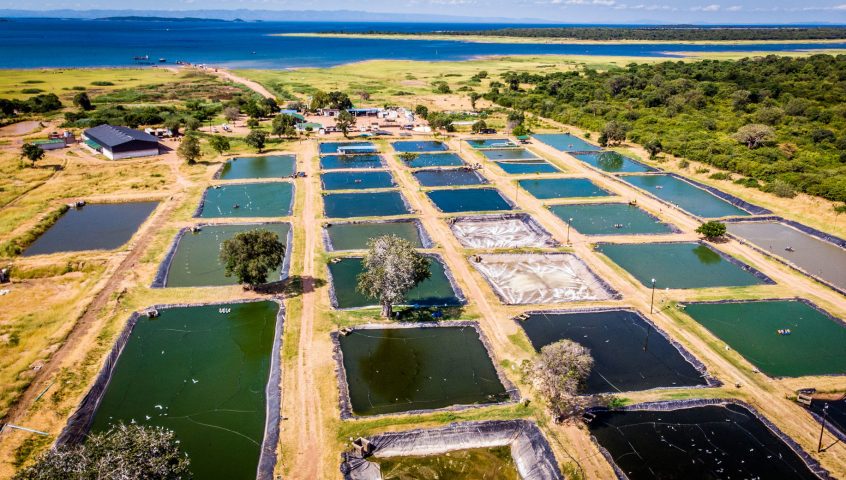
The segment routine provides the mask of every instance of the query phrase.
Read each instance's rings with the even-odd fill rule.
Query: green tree
[[[118,479],[174,480],[191,478],[189,458],[181,449],[174,433],[161,427],[118,424],[111,427],[107,431],[89,434],[85,442],[77,445],[65,445],[49,450],[38,458],[34,464],[18,472],[15,476],[15,480],[43,480],[62,479],[85,480]]]
[[[216,151],[219,155],[225,152],[230,150],[231,146],[228,138],[221,135],[215,135],[209,138],[209,144],[212,149]]]
[[[656,139],[648,140],[644,145],[645,150],[646,149],[649,154],[651,159],[656,158],[663,150],[663,146],[660,140]]]
[[[73,98],[73,104],[85,111],[89,111],[94,108],[88,95],[86,92],[80,92],[75,94]]]
[[[407,163],[411,163],[419,157],[419,154],[415,152],[404,152],[398,155],[398,157],[402,160]]]
[[[726,234],[727,228],[725,224],[717,221],[709,221],[700,225],[695,231],[700,234],[703,235],[706,239],[711,240],[717,239],[722,237]]]
[[[182,124],[181,118],[176,115],[169,117],[165,120],[164,125],[167,129],[171,131],[172,135],[176,136],[179,135]]]
[[[605,138],[607,145],[618,145],[625,142],[628,130],[628,126],[619,122],[613,120],[606,123],[601,134],[600,139]]]
[[[240,108],[232,106],[224,108],[223,113],[224,118],[230,123],[234,123],[240,116]]]
[[[341,130],[342,133],[345,138],[348,138],[348,134],[351,129],[356,123],[356,119],[348,110],[344,110],[339,113],[336,122],[336,127]]]
[[[264,148],[266,144],[267,137],[267,133],[261,130],[256,129],[252,129],[249,134],[245,138],[245,143],[250,146],[256,149],[260,154]]]
[[[276,233],[263,229],[256,229],[238,233],[230,239],[224,241],[221,247],[219,257],[224,266],[226,277],[235,276],[239,283],[253,287],[267,282],[268,274],[282,264],[286,251],[285,245]]]
[[[184,123],[186,131],[198,131],[201,126],[201,121],[196,118],[192,116],[185,117]]]
[[[543,347],[535,359],[524,366],[524,375],[547,404],[555,421],[560,421],[580,414],[589,403],[589,399],[578,395],[580,388],[592,370],[594,362],[589,349],[567,338]]]
[[[732,137],[739,142],[746,145],[750,149],[755,149],[770,143],[774,140],[774,132],[771,126],[759,124],[749,124],[740,127]]]
[[[202,152],[200,146],[200,142],[196,135],[190,134],[184,137],[177,149],[177,153],[178,157],[186,161],[190,165],[195,164],[202,155]]]
[[[428,107],[419,104],[415,106],[414,113],[418,116],[424,119],[428,117],[429,112]]]
[[[44,157],[45,153],[43,149],[34,144],[30,143],[25,143],[21,148],[21,158],[25,158],[31,161],[33,165]]]
[[[393,311],[393,305],[403,301],[406,294],[421,282],[431,277],[430,266],[430,261],[423,255],[418,252],[410,242],[395,235],[386,235],[371,239],[368,243],[368,251],[362,261],[363,270],[357,279],[357,290],[366,296],[378,299],[382,309],[382,316],[391,318]]]
[[[781,179],[776,179],[766,186],[766,190],[774,194],[779,197],[784,198],[792,198],[796,196],[796,191],[792,184],[788,182]]]
[[[522,123],[521,123],[517,125],[512,129],[512,134],[519,137],[528,135],[531,131]]]
[[[834,205],[833,209],[835,216],[835,224],[836,226],[837,219],[841,214],[846,213],[846,204],[843,204],[839,205]]]
[[[487,123],[483,120],[479,120],[475,122],[474,122],[471,127],[471,131],[474,133],[478,133],[488,128]]]
[[[474,91],[469,94],[469,98],[471,105],[471,109],[475,111],[476,109],[476,102],[482,97],[479,93]]]
[[[283,114],[275,116],[272,122],[272,133],[280,137],[285,136],[296,136],[296,128],[297,118],[291,115]]]

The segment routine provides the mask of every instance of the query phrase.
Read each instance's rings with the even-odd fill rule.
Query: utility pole
[[[656,279],[652,277],[651,282],[651,287],[652,289],[650,307],[650,314],[653,314],[654,308],[655,287]]]

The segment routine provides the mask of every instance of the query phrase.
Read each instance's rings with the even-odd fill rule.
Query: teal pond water
[[[412,160],[404,162],[411,168],[441,167],[462,166],[465,164],[461,157],[454,153],[420,153]]]
[[[457,186],[468,185],[479,185],[488,183],[482,175],[475,171],[462,169],[435,169],[431,170],[418,170],[412,174],[421,186],[428,187]]]
[[[374,154],[362,154],[360,155],[329,155],[321,156],[320,161],[320,169],[325,170],[354,169],[377,169],[384,168],[385,164],[383,159],[380,155]]]
[[[674,204],[680,208],[694,215],[705,218],[716,218],[728,216],[749,216],[748,212],[702,189],[668,174],[656,174],[654,175],[641,175],[621,176],[620,179],[634,186],[644,190],[661,199]]]
[[[555,134],[534,134],[533,138],[554,148],[563,152],[574,152],[597,151],[601,150],[601,148],[588,142],[583,139],[568,133],[559,133]]]
[[[561,171],[560,169],[548,162],[543,160],[539,161],[501,161],[495,162],[502,170],[509,174],[515,175],[524,174],[549,173],[557,173]]]
[[[324,190],[354,190],[371,189],[390,188],[395,186],[394,179],[390,172],[386,171],[353,171],[349,172],[331,172],[320,174],[322,185]]]
[[[279,217],[291,215],[294,186],[289,182],[269,182],[263,183],[229,184],[207,189],[204,204],[199,217],[206,218],[215,218],[232,217],[236,218],[269,217]]]
[[[498,190],[490,188],[478,188],[476,189],[460,189],[438,190],[427,192],[427,195],[442,212],[448,213],[478,211],[499,211],[512,210],[511,206]]]
[[[589,179],[579,178],[554,178],[552,179],[528,179],[519,181],[519,185],[524,189],[537,198],[543,200],[547,199],[568,198],[598,197],[609,196],[612,194],[598,186]]]
[[[270,156],[246,157],[240,157],[234,158],[226,162],[221,170],[220,179],[227,180],[277,178],[290,177],[296,170],[296,155],[272,155]]]
[[[674,233],[672,228],[638,207],[621,203],[599,203],[595,204],[569,204],[549,206],[550,211],[565,222],[570,223],[573,228],[584,235],[626,235],[663,234]]]
[[[324,209],[326,217],[332,218],[370,217],[403,215],[410,212],[405,204],[402,195],[397,191],[387,191],[385,192],[357,193],[337,193],[323,195]]]
[[[408,241],[418,248],[422,248],[423,244],[416,222],[412,220],[392,222],[332,223],[325,228],[333,250],[363,250],[368,248],[367,244],[370,239],[386,235],[395,235]]]

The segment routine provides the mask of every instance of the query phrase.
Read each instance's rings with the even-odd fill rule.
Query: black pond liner
[[[450,269],[439,254],[431,253],[426,253],[424,256],[440,262],[444,267],[444,273],[454,293],[459,305],[467,304],[467,300]],[[330,303],[333,308],[337,310],[356,310],[368,308],[373,308],[379,306],[378,304],[358,307],[340,308],[335,290],[333,276],[331,270],[327,267],[327,279],[329,286],[329,291]],[[354,256],[336,257],[339,258],[364,258],[360,255]],[[398,305],[401,306],[414,306],[412,305]],[[429,307],[435,307],[436,305],[426,306]],[[448,305],[452,307],[457,305]]]
[[[522,420],[496,420],[452,423],[444,427],[396,432],[387,432],[366,438],[373,447],[372,456],[379,458],[402,456],[437,455],[458,450],[510,446],[512,455],[521,478],[525,480],[564,480],[553,452],[547,440],[534,422]],[[345,480],[378,480],[382,479],[378,464],[369,461],[356,452],[343,452],[340,468]]]
[[[841,248],[846,249],[846,240],[841,238],[788,219],[778,216],[764,216],[766,217],[744,218],[732,218],[724,220],[730,223],[749,223],[753,222],[764,223],[781,223],[800,231],[820,240],[834,245]],[[808,277],[813,279],[846,296],[846,289],[839,287],[796,265],[783,257],[774,254],[743,238],[727,232],[728,236],[745,245],[795,270]]]
[[[452,225],[456,222],[487,222],[501,220],[518,220],[525,224],[529,230],[536,234],[547,238],[546,242],[546,246],[551,247],[557,247],[561,245],[545,228],[530,215],[525,213],[504,213],[502,214],[474,215],[466,215],[450,217],[447,221],[452,231]],[[453,236],[455,234],[453,229]]]
[[[773,213],[772,211],[750,203],[740,198],[722,191],[718,189],[675,173],[661,170],[652,172],[634,173],[627,173],[615,175],[605,175],[608,177],[613,178],[622,183],[641,192],[646,195],[655,200],[674,209],[679,210],[697,219],[702,219],[702,218],[676,205],[671,202],[660,198],[648,191],[635,186],[624,181],[620,177],[631,176],[639,176],[662,175],[670,176],[694,186],[711,194],[753,215],[768,215]]]
[[[199,218],[203,211],[209,190],[217,186],[221,187],[237,185],[243,183],[247,184],[262,183],[291,183],[292,189],[290,202],[288,207],[288,211],[291,212],[288,216],[294,215],[293,208],[296,197],[296,184],[293,182],[288,182],[276,180],[269,182],[258,182],[254,180],[250,181],[242,182],[235,181],[209,186],[203,191],[198,205],[191,218]],[[238,218],[236,217],[220,217],[223,218]]]
[[[476,321],[444,321],[437,322],[398,323],[384,324],[366,324],[350,328],[351,331],[364,330],[399,329],[419,329],[449,327],[468,327],[475,330],[484,348],[488,358],[491,362],[506,393],[510,397],[507,401],[474,405],[455,405],[433,409],[420,409],[389,413],[369,415],[358,417],[353,412],[347,378],[340,341],[341,332],[336,331],[330,332],[330,337],[333,344],[333,357],[336,363],[335,367],[340,395],[339,400],[340,416],[342,420],[357,419],[372,419],[382,417],[417,415],[435,412],[456,411],[517,403],[520,399],[520,394],[518,389],[504,374],[494,357],[492,347]]]
[[[840,442],[846,442],[846,394],[844,397],[838,400],[826,400],[812,399],[810,406],[802,405],[818,423],[824,424],[826,429]],[[822,410],[825,405],[829,405],[829,411],[824,420]]]
[[[592,313],[621,312],[628,312],[636,315],[639,319],[649,326],[673,347],[677,350],[680,355],[702,375],[705,385],[669,386],[662,386],[635,391],[640,392],[656,390],[708,388],[720,387],[724,384],[708,372],[705,365],[682,345],[671,337],[648,318],[637,310],[633,308],[623,307],[583,307],[585,308],[525,311],[524,315],[562,314],[566,315]],[[517,317],[512,318],[522,330],[522,320]],[[570,340],[578,342],[577,337]],[[623,394],[632,392],[618,392]]]
[[[649,402],[613,409],[605,407],[594,407],[587,410],[585,417],[589,423],[594,415],[601,412],[626,411],[672,411],[700,407],[717,406],[726,407],[731,405],[740,407],[759,420],[773,435],[779,439],[792,451],[798,456],[813,475],[822,480],[835,480],[826,469],[825,469],[795,441],[784,433],[774,424],[750,405],[740,400],[732,399],[691,399],[685,400]],[[591,435],[591,440],[612,467],[618,480],[629,480],[629,478],[616,463],[611,453],[598,442],[595,436]]]
[[[376,220],[356,220],[347,222],[343,221],[333,222],[328,222],[322,226],[322,238],[327,251],[332,252],[336,251],[329,235],[327,227],[331,225],[356,225],[402,223],[414,223],[423,248],[428,249],[433,248],[435,244],[423,226],[419,219],[413,218],[411,219],[398,219]]]
[[[191,232],[192,227],[184,227],[179,230],[171,244],[162,262],[159,267],[150,288],[163,288],[167,287],[167,279],[175,254],[184,235]],[[290,227],[285,241],[286,247],[286,251],[280,271],[280,276],[279,281],[285,280],[288,276],[290,266],[293,234],[293,228],[289,222],[256,222],[254,223],[201,223],[194,225],[194,227],[221,226],[258,226],[276,224],[288,224]],[[194,288],[206,288],[204,287],[191,287]]]
[[[285,308],[281,298],[267,298],[265,299],[245,299],[214,302],[156,305],[139,312],[132,313],[127,322],[104,361],[103,365],[91,387],[81,401],[76,410],[69,418],[65,427],[60,433],[54,444],[54,448],[67,445],[75,445],[83,442],[91,428],[98,408],[106,392],[114,370],[137,322],[147,311],[217,305],[223,305],[271,301],[277,303],[279,308],[277,313],[272,350],[269,377],[265,388],[266,400],[266,417],[263,440],[257,470],[256,480],[272,480],[277,459],[276,452],[279,436],[279,430],[281,402],[281,369],[280,360],[285,314]]]

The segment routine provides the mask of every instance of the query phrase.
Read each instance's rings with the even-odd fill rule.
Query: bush
[[[112,82],[108,81],[95,81],[91,82],[91,85],[96,86],[111,86],[116,85]]]
[[[725,234],[727,230],[726,225],[720,222],[714,221],[710,221],[700,225],[695,231],[703,236],[707,239],[711,240],[716,239],[721,237]]]
[[[780,179],[776,179],[768,185],[766,190],[774,194],[779,197],[784,198],[792,198],[796,196],[796,192],[794,187],[789,183],[785,181]]]

